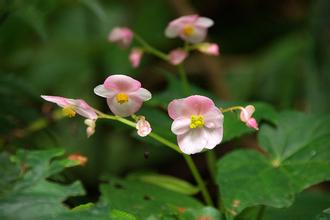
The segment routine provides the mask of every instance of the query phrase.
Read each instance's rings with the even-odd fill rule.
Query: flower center
[[[204,124],[204,120],[202,115],[192,115],[191,117],[190,128],[193,129],[198,128],[202,128]]]
[[[190,36],[194,33],[195,29],[193,25],[189,24],[187,25],[186,25],[183,27],[183,31],[184,35],[189,36]]]
[[[75,112],[73,107],[71,106],[67,106],[63,108],[62,111],[65,116],[70,117],[70,118],[75,116],[76,114],[76,112]]]
[[[123,104],[127,102],[128,102],[128,95],[124,93],[118,93],[116,96],[116,100],[118,103]]]

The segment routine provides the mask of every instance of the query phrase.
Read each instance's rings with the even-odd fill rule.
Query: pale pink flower
[[[170,52],[168,56],[169,62],[174,65],[177,65],[181,63],[185,60],[188,55],[189,54],[185,51],[181,49],[177,49],[170,51]]]
[[[197,45],[197,48],[199,51],[208,55],[218,56],[219,54],[219,46],[215,43],[201,43]]]
[[[117,42],[120,46],[124,47],[128,47],[131,43],[134,35],[131,29],[130,29],[126,27],[116,27],[109,33],[108,38],[108,40],[111,42]]]
[[[168,115],[174,120],[171,127],[172,132],[177,135],[178,144],[182,152],[186,154],[192,154],[200,152],[205,148],[208,149],[212,149],[221,142],[223,135],[223,115],[219,109],[217,108],[212,100],[204,96],[194,95],[186,98],[174,100],[168,105]]]
[[[198,43],[204,40],[207,34],[207,29],[213,25],[214,24],[213,20],[210,19],[205,17],[201,17],[197,15],[186,15],[188,16],[183,16],[174,20],[170,22],[165,31],[165,35],[170,38],[180,37],[182,39],[191,43]]]
[[[145,117],[141,116],[140,115],[139,119],[136,124],[137,134],[142,137],[144,137],[148,135],[152,130],[152,129],[149,122],[146,119],[145,121]]]
[[[244,108],[241,108],[240,118],[242,122],[245,122],[247,127],[254,128],[255,130],[259,130],[258,125],[258,124],[255,118],[252,117],[253,114],[255,110],[255,107],[253,105],[249,105]]]
[[[95,120],[90,119],[86,119],[84,122],[87,127],[86,129],[86,133],[88,138],[94,134],[95,133],[95,129],[96,125]]]
[[[75,161],[79,163],[79,165],[83,166],[87,163],[88,159],[88,158],[78,153],[74,153],[76,154],[70,154],[68,157],[69,160]]]
[[[76,113],[86,118],[94,120],[97,119],[97,115],[94,109],[85,102],[84,100],[80,99],[71,99],[57,96],[53,96],[41,95],[41,97],[47,101],[55,103],[59,106],[63,108],[63,113],[68,116],[71,117],[75,116]]]
[[[137,68],[140,64],[141,59],[143,54],[143,51],[141,49],[137,48],[133,48],[129,56],[129,58],[131,65],[135,68]]]
[[[128,76],[124,75],[110,75],[104,82],[104,83],[94,88],[94,94],[98,95],[107,99],[107,103],[110,109],[114,114],[119,116],[126,117],[131,115],[137,112],[141,107],[144,101],[151,99],[151,93],[147,90],[141,87],[141,83],[138,81]]]

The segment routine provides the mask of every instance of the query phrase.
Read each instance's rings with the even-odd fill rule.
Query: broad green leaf
[[[193,195],[199,192],[199,188],[183,180],[172,176],[156,174],[142,174],[140,175],[134,176],[134,178],[138,179],[138,180],[159,186],[176,192],[188,195]]]
[[[321,214],[317,215],[315,219],[318,220],[329,220],[330,218],[330,208],[323,210]]]
[[[276,124],[276,128],[269,126],[263,126],[260,131],[259,140],[261,147],[265,152],[263,154],[255,151],[247,150],[239,150],[227,155],[218,162],[217,167],[217,181],[220,187],[224,205],[228,216],[234,216],[241,212],[244,208],[261,204],[278,208],[289,207],[293,202],[295,194],[317,183],[330,179],[330,118],[291,112],[285,112],[280,114]]]
[[[178,210],[191,208],[195,209],[202,208],[202,205],[196,200],[183,194],[174,192],[152,184],[150,184],[136,180],[122,180],[113,178],[109,180],[109,184],[105,184],[101,185],[101,201],[110,204],[113,209],[116,209],[133,214],[139,219],[178,219],[176,218],[182,214]]]
[[[62,156],[64,152],[58,149],[52,149],[54,150],[32,151],[19,151],[16,156],[12,157],[12,160],[21,167],[21,174],[18,181],[16,181],[9,191],[0,198],[0,219],[45,219],[53,217],[57,214],[70,210],[61,203],[70,196],[83,194],[84,190],[79,182],[75,182],[69,185],[62,185],[46,180],[46,178],[64,169],[64,168],[77,165],[77,164],[67,160],[66,159],[49,161],[55,157]]]

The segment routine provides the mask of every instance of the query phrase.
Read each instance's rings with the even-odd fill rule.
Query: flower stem
[[[177,145],[166,139],[154,132],[152,132],[147,136],[149,136],[159,142],[170,148],[183,155],[184,159],[185,159],[190,170],[200,190],[207,205],[212,206],[213,206],[213,203],[205,185],[194,162],[191,157],[187,155],[182,153]],[[118,121],[131,127],[135,128],[136,124],[133,122],[124,118],[117,116],[108,115],[101,112],[97,110],[94,110],[99,114],[99,118],[103,118]]]
[[[232,106],[234,107],[224,108],[226,109],[220,108],[220,109],[222,113],[223,113],[236,110],[242,110],[243,107],[241,106]]]
[[[190,95],[191,93],[190,87],[187,77],[186,73],[184,69],[183,64],[180,64],[176,67],[178,67],[178,70],[179,74],[183,89],[185,95]]]
[[[164,53],[153,47],[144,40],[141,36],[136,33],[134,33],[134,40],[135,38],[138,42],[138,43],[142,45],[144,50],[149,53],[154,55],[163,60],[168,61],[168,59],[167,54]]]
[[[210,196],[209,192],[208,192],[203,180],[202,179],[195,164],[190,156],[188,155],[183,154],[185,160],[192,173],[192,174],[200,189],[202,194],[205,201],[208,206],[214,206],[213,202]]]

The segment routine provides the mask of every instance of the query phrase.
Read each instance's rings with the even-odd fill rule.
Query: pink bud
[[[145,120],[145,117],[141,116],[137,123],[136,122],[136,127],[138,135],[142,137],[144,137],[148,135],[152,130],[152,129],[149,122]]]
[[[78,153],[74,153],[76,154],[72,154],[68,156],[68,159],[73,161],[77,161],[81,166],[83,166],[87,163],[88,159],[88,158]]]
[[[108,40],[111,42],[117,42],[120,46],[124,47],[128,47],[131,44],[133,37],[134,34],[133,34],[132,30],[126,27],[116,27],[110,32],[108,36]]]
[[[258,124],[255,118],[250,118],[246,123],[247,127],[254,128],[255,130],[259,130],[258,125]]]
[[[181,63],[185,60],[188,55],[189,54],[185,51],[181,49],[177,49],[170,51],[170,52],[168,56],[169,58],[169,62],[174,65],[177,65]]]
[[[95,126],[96,128],[95,120],[87,119],[84,121],[85,125],[87,125],[86,132],[88,138],[94,134],[95,132]]]
[[[137,48],[133,48],[129,56],[129,58],[131,65],[135,68],[137,68],[140,64],[141,59],[143,54],[143,51],[141,49]]]
[[[217,56],[219,55],[219,46],[217,44],[213,43],[202,43],[198,45],[197,48],[199,51],[208,55]]]

